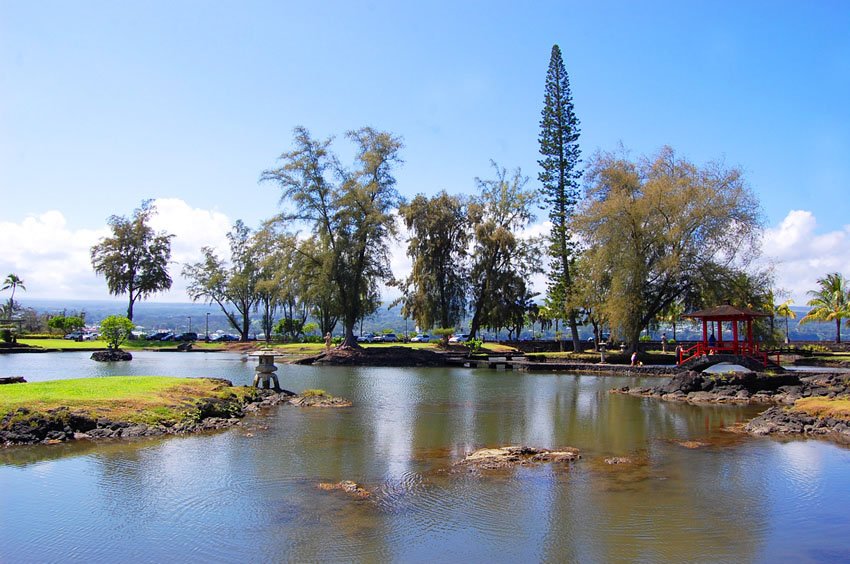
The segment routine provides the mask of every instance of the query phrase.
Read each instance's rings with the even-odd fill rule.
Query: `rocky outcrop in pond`
[[[613,392],[640,396],[653,397],[670,401],[683,401],[693,403],[785,404],[792,404],[798,399],[805,397],[830,397],[850,393],[846,375],[836,374],[816,374],[804,376],[797,374],[772,375],[760,373],[743,373],[709,374],[690,371],[676,375],[663,385],[648,387],[625,387],[612,390]]]
[[[100,362],[130,361],[133,358],[131,353],[118,349],[109,349],[102,351],[97,351],[91,354],[91,359]]]
[[[571,447],[558,450],[551,450],[526,446],[507,446],[495,448],[482,448],[471,453],[462,460],[454,464],[452,471],[468,471],[509,469],[521,466],[527,466],[545,463],[564,462],[570,462],[580,458],[579,450]]]
[[[661,386],[616,389],[611,392],[656,398],[669,401],[681,401],[698,404],[705,403],[763,404],[774,405],[742,427],[745,432],[755,435],[800,435],[827,436],[842,442],[850,442],[850,421],[839,417],[815,416],[791,407],[799,400],[807,398],[841,399],[850,397],[850,375],[839,373],[769,375],[757,373],[708,374],[693,372],[687,372],[676,376]]]
[[[749,422],[744,426],[744,430],[751,434],[760,436],[771,435],[796,435],[825,436],[850,445],[850,420],[832,417],[817,417],[798,411],[779,406],[774,406]]]

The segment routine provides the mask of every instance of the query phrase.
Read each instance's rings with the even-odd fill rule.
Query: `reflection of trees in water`
[[[78,466],[58,465],[97,486],[96,514],[86,517],[103,533],[82,542],[82,549],[122,559],[231,558],[260,554],[263,560],[422,559],[435,555],[506,558],[524,556],[539,560],[575,561],[712,559],[753,560],[773,519],[765,502],[765,476],[746,449],[707,447],[691,451],[672,442],[672,438],[715,443],[718,428],[736,422],[750,408],[693,406],[608,393],[613,379],[450,369],[411,370],[283,367],[282,377],[292,379],[294,389],[322,388],[355,401],[351,409],[300,409],[284,405],[225,433],[133,443],[106,442],[33,449],[33,457],[0,452],[12,465],[83,455]],[[435,469],[477,447],[524,443],[542,447],[578,446],[585,459],[565,466],[545,466],[489,477],[437,474]],[[376,493],[370,501],[355,501],[341,493],[318,491],[318,481],[355,480]],[[613,467],[598,462],[605,456],[630,456],[636,464]]]
[[[645,399],[612,395],[608,404],[608,416],[617,418],[621,424],[606,423],[608,442],[603,442],[614,454],[630,447],[633,464],[607,465],[602,461],[604,450],[594,460],[584,460],[558,489],[552,512],[560,518],[550,520],[546,558],[591,561],[752,560],[763,542],[769,510],[762,472],[755,461],[744,457],[734,449],[719,450],[710,445],[697,450],[687,449],[670,440],[676,438],[708,440],[711,431],[738,421],[742,413],[739,408],[700,407],[681,404],[646,403]]]

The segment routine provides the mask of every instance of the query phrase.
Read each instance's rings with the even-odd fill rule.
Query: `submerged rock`
[[[324,393],[318,394],[313,393],[309,394],[303,394],[288,398],[287,400],[289,404],[300,407],[350,407],[352,402],[344,398],[334,396]]]
[[[324,482],[317,485],[318,488],[325,491],[341,491],[355,497],[363,499],[367,498],[371,495],[370,492],[360,485],[353,481],[345,480],[340,482],[334,483]]]
[[[633,459],[626,457],[609,457],[604,459],[605,464],[612,465],[629,464],[633,464]]]
[[[709,446],[709,443],[691,440],[674,440],[673,442],[685,448],[692,449],[697,449]]]

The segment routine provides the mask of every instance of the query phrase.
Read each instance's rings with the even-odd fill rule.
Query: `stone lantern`
[[[277,367],[274,363],[275,353],[271,351],[261,351],[253,355],[258,357],[259,362],[255,370],[255,375],[253,381],[253,387],[260,387],[261,382],[263,388],[268,389],[280,390],[279,382],[276,373]]]

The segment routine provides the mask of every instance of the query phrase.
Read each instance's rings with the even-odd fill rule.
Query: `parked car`
[[[389,333],[382,335],[382,338],[381,342],[396,342],[399,340],[396,334],[392,333]]]
[[[415,343],[424,342],[430,342],[431,337],[427,334],[421,334],[415,336],[411,338],[411,342],[417,342]]]
[[[449,339],[449,343],[463,343],[468,341],[470,337],[468,334],[458,334],[453,336]]]
[[[147,334],[145,337],[146,340],[153,341],[159,341],[171,333],[164,331],[157,331]]]
[[[198,334],[195,332],[184,332],[174,337],[175,342],[176,341],[189,342],[193,342],[198,340]]]
[[[68,340],[72,340],[79,341],[83,340],[83,333],[79,331],[74,331],[65,335],[64,339]]]
[[[176,335],[173,333],[167,333],[159,339],[158,340],[160,341],[167,342],[176,340]]]
[[[211,342],[234,342],[239,341],[239,337],[234,335],[226,334],[218,334],[210,338]]]
[[[373,333],[368,333],[360,336],[357,338],[357,342],[361,342],[370,343],[375,342],[376,335],[372,334]]]

